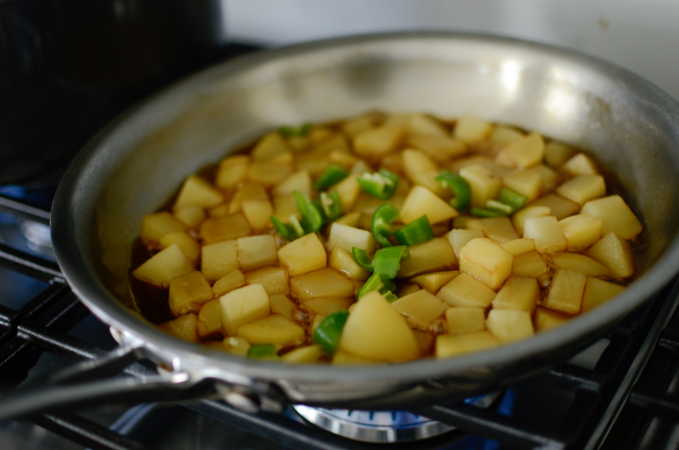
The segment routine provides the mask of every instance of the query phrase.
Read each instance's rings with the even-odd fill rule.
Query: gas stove
[[[206,449],[223,448],[272,449],[276,448],[335,449],[417,448],[422,449],[676,449],[676,434],[679,429],[679,401],[675,379],[679,361],[679,317],[674,315],[679,299],[679,283],[664,287],[660,292],[609,332],[607,336],[567,363],[504,390],[454,404],[433,405],[406,411],[356,411],[319,409],[296,405],[281,413],[246,413],[218,401],[129,405],[105,405],[95,408],[39,414],[28,419],[0,423],[0,439],[9,448],[35,449],[42,448],[66,449],[86,447],[112,449]],[[117,345],[106,327],[83,307],[64,281],[51,253],[48,227],[50,202],[59,178],[33,179],[0,186],[0,393],[41,383],[51,374],[76,362],[100,358]],[[139,377],[153,370],[138,362],[119,376]],[[234,44],[232,57],[256,48]]]

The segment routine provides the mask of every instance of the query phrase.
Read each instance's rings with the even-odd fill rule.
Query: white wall
[[[225,4],[228,33],[233,38],[277,45],[327,37],[359,33],[414,29],[440,29],[485,32],[550,43],[584,52],[618,64],[654,82],[679,100],[679,0],[384,0],[222,0]]]

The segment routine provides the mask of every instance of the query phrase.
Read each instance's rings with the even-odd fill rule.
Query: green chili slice
[[[394,233],[394,236],[400,244],[410,246],[430,240],[434,238],[433,230],[426,215],[424,215],[419,218],[404,226]]]
[[[379,291],[383,296],[388,291],[392,291],[395,289],[395,285],[392,280],[386,278],[377,274],[373,274],[366,282],[363,286],[359,291],[357,295],[357,299],[359,299],[364,295],[375,290]]]
[[[478,217],[487,218],[499,217],[508,215],[502,211],[495,209],[483,208],[473,207],[470,211],[471,215]]]
[[[488,200],[486,203],[486,209],[496,210],[503,213],[503,215],[509,215],[513,213],[514,209],[509,205],[496,200]]]
[[[392,225],[392,222],[399,218],[400,214],[399,210],[391,205],[384,203],[386,204],[381,205],[376,209],[372,219],[371,230],[373,236],[381,247],[389,247],[393,245],[389,239],[389,238],[394,232]]]
[[[305,233],[301,225],[295,216],[291,216],[288,224],[283,224],[276,216],[271,216],[270,219],[278,233],[286,240],[291,241],[303,236]]]
[[[467,181],[463,177],[448,170],[443,170],[435,180],[441,183],[443,187],[452,189],[455,195],[450,201],[451,206],[458,211],[463,211],[468,207],[471,200],[472,192],[471,187]]]
[[[389,279],[394,279],[396,276],[400,267],[401,260],[407,259],[411,256],[408,247],[404,245],[400,246],[397,246],[379,249],[376,253],[373,261],[374,273]]]
[[[249,348],[247,356],[250,358],[261,359],[278,359],[277,348],[272,344],[257,344],[253,345]]]
[[[331,356],[335,353],[340,339],[343,328],[349,315],[348,310],[339,310],[328,315],[319,323],[314,332],[312,338],[313,342],[321,347],[321,348],[326,355]]]
[[[373,272],[374,270],[373,261],[371,261],[366,251],[356,247],[352,247],[352,254],[355,261],[359,266],[368,271]]]
[[[338,191],[334,190],[329,194],[325,192],[320,192],[318,203],[323,216],[323,219],[325,223],[331,222],[340,217],[341,213],[341,205]]]
[[[401,178],[385,169],[381,169],[376,173],[365,173],[359,177],[356,178],[362,190],[367,193],[381,199],[388,199],[393,196]]]
[[[338,164],[331,164],[325,171],[317,180],[314,186],[317,191],[325,190],[330,187],[346,178],[350,174],[343,167]]]
[[[526,203],[528,199],[527,197],[517,192],[504,187],[500,189],[500,191],[497,200],[501,203],[508,205],[512,208],[512,213],[523,207]]]
[[[302,136],[306,136],[310,132],[312,128],[311,124],[307,123],[296,127],[285,126],[281,126],[278,130],[281,135],[285,137]]]
[[[298,191],[294,191],[294,194],[298,207],[303,218],[301,224],[306,234],[317,231],[323,226],[323,217],[321,212],[319,209],[309,197],[309,196]]]
[[[388,290],[384,292],[382,292],[383,297],[390,303],[395,302],[393,301],[398,300],[398,296],[395,295],[392,291]]]

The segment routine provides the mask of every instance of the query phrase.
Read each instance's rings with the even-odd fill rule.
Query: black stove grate
[[[679,387],[676,376],[679,365],[679,316],[672,318],[677,301],[677,292],[667,286],[653,299],[634,312],[607,335],[608,344],[594,367],[590,369],[567,364],[541,374],[506,391],[498,403],[514,399],[514,410],[510,416],[500,408],[483,409],[462,403],[419,408],[413,412],[456,426],[458,430],[419,442],[417,449],[487,448],[508,449],[648,449],[677,448],[676,437],[679,426]],[[40,356],[48,353],[74,362],[101,357],[107,351],[66,334],[89,314],[64,282],[56,264],[0,243],[0,266],[44,282],[46,287],[17,310],[0,304],[0,384],[5,391],[22,384]],[[310,426],[287,415],[270,413],[246,414],[221,402],[205,400],[179,406],[286,447],[324,450],[385,448],[383,444],[358,443]],[[111,429],[75,412],[40,414],[30,419],[33,423],[82,445],[93,448],[138,450],[153,447]],[[0,196],[0,210],[15,216],[44,223],[49,213],[24,202]],[[541,411],[560,409],[560,420],[546,423],[540,421]],[[137,363],[125,372],[128,377],[148,374],[151,370]],[[544,390],[559,393],[560,401],[541,404]],[[392,449],[413,448],[408,444],[389,444]],[[473,443],[495,441],[491,448]],[[526,397],[526,391],[529,399],[523,407],[517,399]],[[533,408],[533,412],[523,413],[522,409]]]

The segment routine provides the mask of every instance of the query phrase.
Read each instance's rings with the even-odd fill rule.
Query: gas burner
[[[354,440],[373,443],[388,443],[416,441],[437,436],[455,429],[455,427],[430,419],[426,417],[403,411],[368,411],[331,409],[312,407],[304,405],[293,405],[292,407],[296,413],[308,422],[332,433]],[[500,391],[468,399],[463,402],[487,409],[500,395]]]

